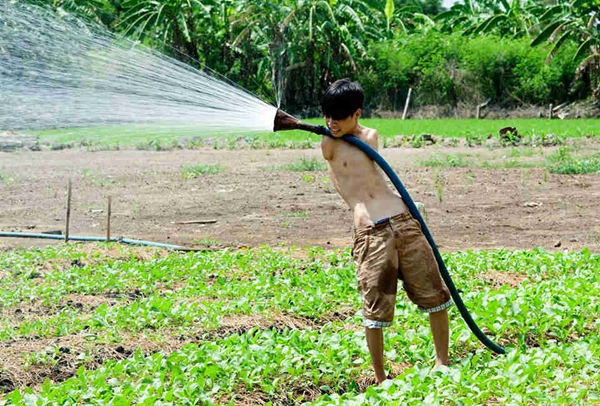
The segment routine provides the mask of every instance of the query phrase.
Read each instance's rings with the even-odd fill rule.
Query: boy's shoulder
[[[376,149],[377,149],[378,141],[378,133],[376,129],[366,127],[362,127],[360,138],[367,143]]]

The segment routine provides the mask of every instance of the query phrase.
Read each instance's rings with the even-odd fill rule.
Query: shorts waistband
[[[372,231],[381,229],[395,222],[400,222],[409,220],[413,219],[413,218],[409,211],[406,211],[401,213],[375,221],[373,225],[370,225],[357,228],[354,229],[354,234],[356,235],[368,233],[372,232]]]

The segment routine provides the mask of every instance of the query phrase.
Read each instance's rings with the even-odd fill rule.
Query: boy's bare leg
[[[436,354],[436,360],[434,370],[438,368],[439,366],[448,364],[449,338],[449,328],[448,313],[446,309],[441,311],[429,314],[430,320],[430,325],[433,337]]]
[[[382,328],[373,329],[365,328],[367,342],[371,358],[373,368],[374,368],[376,379],[378,384],[382,382],[387,378],[384,371],[383,364],[383,333]]]

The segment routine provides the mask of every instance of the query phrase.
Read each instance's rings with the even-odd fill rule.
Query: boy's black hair
[[[321,106],[322,112],[325,117],[330,117],[336,120],[342,120],[352,115],[358,109],[363,107],[364,99],[364,93],[362,88],[358,82],[352,82],[348,79],[341,79],[336,81],[328,87],[321,100]]]

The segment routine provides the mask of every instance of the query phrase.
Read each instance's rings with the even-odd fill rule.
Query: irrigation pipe
[[[356,137],[351,135],[346,135],[340,138],[355,146],[361,150],[381,168],[388,177],[400,194],[410,213],[421,225],[422,230],[433,251],[434,255],[439,267],[440,273],[461,315],[470,329],[480,341],[482,343],[491,350],[499,354],[505,354],[505,349],[492,341],[480,330],[468,311],[453,282],[430,232],[420,213],[410,195],[392,168],[381,156],[377,151],[367,144]],[[278,110],[278,114],[275,120],[274,131],[292,129],[299,129],[312,132],[320,135],[333,137],[328,128],[323,126],[314,125],[298,121],[284,112]]]
[[[109,242],[117,242],[132,245],[136,245],[149,246],[168,249],[179,250],[188,250],[187,248],[182,246],[148,241],[124,238],[110,238]],[[62,235],[51,234],[33,233],[7,232],[0,232],[0,237],[36,238],[43,239],[63,240],[66,238]],[[70,241],[101,242],[105,242],[108,240],[104,237],[99,237],[77,236],[72,235],[68,237]]]

